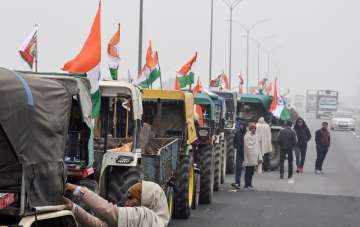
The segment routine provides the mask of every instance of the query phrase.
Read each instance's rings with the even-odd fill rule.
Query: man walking
[[[323,163],[328,152],[328,150],[330,146],[330,133],[328,130],[328,124],[327,122],[323,122],[322,124],[322,128],[316,131],[315,139],[316,145],[317,157],[315,167],[315,173],[318,174],[324,174],[323,170],[322,169]]]
[[[293,183],[293,178],[292,180],[293,172],[293,150],[295,146],[297,143],[296,133],[291,129],[292,124],[291,121],[287,121],[286,125],[285,126],[279,133],[277,138],[277,142],[280,147],[280,179],[284,179],[284,162],[286,154],[288,157],[288,173],[289,183]]]
[[[307,149],[307,144],[309,140],[310,142],[311,136],[311,134],[309,129],[304,120],[300,116],[296,121],[294,128],[294,129],[296,133],[298,142],[295,148],[295,152],[297,169],[296,172],[299,173],[303,173],[303,169],[305,161]]]
[[[236,150],[236,162],[235,183],[232,184],[233,187],[237,189],[240,189],[241,179],[241,175],[243,167],[244,155],[244,137],[246,133],[246,123],[244,122],[240,122],[237,128],[234,139],[234,143]]]

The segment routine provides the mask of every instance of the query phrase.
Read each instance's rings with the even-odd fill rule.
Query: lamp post
[[[267,58],[268,56],[267,61],[268,61],[267,64],[267,73],[269,78],[267,79],[270,79],[271,69],[271,54],[276,50],[282,47],[282,45],[277,45],[279,46],[276,46],[270,49],[265,49],[264,47],[265,52],[267,52]]]
[[[138,50],[138,73],[142,72],[141,71],[142,65],[142,46],[143,40],[142,42],[143,36],[143,0],[140,0],[140,4],[139,11],[140,9],[139,16],[139,27]]]
[[[232,20],[233,11],[239,4],[243,0],[236,0],[232,2],[229,0],[223,0],[223,1],[227,6],[229,8],[230,14],[230,27],[229,44],[229,86],[231,89],[232,75],[232,39],[232,26],[233,18]]]
[[[264,20],[260,20],[253,24],[249,26],[245,26],[238,22],[234,20],[231,23],[233,22],[239,25],[243,28],[246,33],[247,41],[247,46],[246,53],[247,57],[246,74],[246,89],[248,93],[249,91],[249,52],[250,50],[249,46],[250,34],[251,32],[257,25],[270,21],[270,19],[262,19]]]
[[[214,0],[211,0],[211,14],[210,31],[210,42],[209,59],[209,88],[210,86],[211,79],[212,73],[212,60],[213,44],[213,16],[214,18],[213,12]]]

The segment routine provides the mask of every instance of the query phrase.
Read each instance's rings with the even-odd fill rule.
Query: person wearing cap
[[[234,145],[236,149],[236,160],[235,179],[235,183],[232,183],[232,186],[236,189],[240,189],[241,180],[241,176],[243,167],[244,155],[244,137],[246,133],[246,122],[239,122],[236,126],[236,132],[234,138]]]
[[[295,131],[291,129],[292,125],[292,121],[287,121],[283,129],[281,129],[278,135],[276,140],[278,144],[280,147],[280,179],[284,179],[284,167],[285,157],[287,154],[288,162],[288,173],[289,183],[294,183],[293,176],[293,152],[294,148],[297,143],[297,137]]]
[[[95,214],[92,215],[79,206],[74,203],[69,199],[64,197],[65,208],[72,211],[77,221],[81,226],[94,227],[165,227],[168,225],[170,218],[166,196],[162,188],[156,183],[145,181],[134,184],[128,191],[128,197],[124,207],[118,207],[104,199],[85,187],[69,184],[65,184],[65,191],[72,193],[74,197],[79,197],[90,210]]]
[[[330,133],[328,129],[328,123],[326,122],[322,122],[322,128],[316,131],[315,138],[316,145],[317,157],[315,165],[315,173],[318,174],[324,174],[323,169],[322,170],[323,163],[328,152],[330,145]]]
[[[248,129],[249,127],[249,130],[246,134],[244,138],[244,155],[245,177],[245,185],[244,189],[250,190],[254,190],[254,187],[252,181],[255,170],[255,167],[262,163],[262,156],[256,146],[256,136],[255,134],[256,130],[256,126],[254,123],[250,123]]]

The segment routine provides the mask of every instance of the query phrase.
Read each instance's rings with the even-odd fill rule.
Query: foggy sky
[[[263,43],[265,47],[270,49],[280,46],[272,53],[271,70],[271,81],[275,75],[280,75],[280,84],[282,91],[290,87],[291,93],[304,93],[306,88],[338,89],[341,95],[349,96],[358,94],[360,83],[359,55],[360,51],[359,11],[360,2],[355,0],[304,0],[300,1],[290,0],[245,0],[234,10],[234,19],[244,25],[248,25],[265,18],[271,18],[269,22],[259,25],[250,35],[257,40],[272,35],[277,36]],[[25,38],[31,31],[36,22],[39,26],[39,71],[59,71],[63,64],[77,54],[87,36],[98,5],[98,0],[73,0],[51,1],[40,0],[34,1],[7,0],[2,2],[0,18],[1,35],[0,50],[0,65],[12,69],[27,69],[18,56],[18,49]],[[198,60],[195,71],[205,85],[208,83],[210,0],[144,0],[144,53],[150,39],[152,40],[154,49],[158,50],[164,80],[175,77],[177,70],[198,50]],[[120,22],[122,27],[121,34],[121,51],[120,76],[126,81],[128,68],[134,77],[137,70],[139,0],[102,0],[102,37],[103,47],[102,72],[108,74],[106,59],[106,45]],[[214,20],[214,45],[213,72],[214,76],[222,71],[228,72],[229,11],[221,0],[215,0]],[[246,73],[246,62],[244,33],[239,25],[233,24],[233,87],[237,84],[238,72]],[[250,49],[250,84],[255,85],[257,78],[257,46],[251,42]],[[261,66],[261,78],[267,73],[267,55],[262,51]]]

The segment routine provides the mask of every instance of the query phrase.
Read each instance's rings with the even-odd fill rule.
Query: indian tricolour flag
[[[101,55],[101,31],[100,22],[101,6],[101,2],[99,2],[99,6],[89,34],[82,48],[78,54],[75,58],[69,61],[63,66],[63,70],[71,73],[84,74],[85,73],[91,84],[92,103],[93,107],[92,112],[92,117],[95,118],[100,111],[100,106],[101,96],[99,88],[99,81],[101,77],[100,71]]]
[[[286,104],[284,99],[282,96],[278,96],[277,81],[277,79],[275,79],[274,88],[274,94],[272,103],[269,110],[275,117],[280,119],[286,121],[290,119],[290,115],[286,107]]]
[[[213,78],[210,82],[210,87],[221,87],[219,88],[224,89],[228,90],[229,88],[229,79],[225,73],[223,72],[214,79]]]
[[[196,62],[197,58],[197,51],[194,56],[184,65],[181,68],[177,73],[177,75],[175,81],[175,89],[178,90],[194,83],[194,79],[195,75],[193,71],[192,71],[194,63]]]
[[[35,61],[37,61],[37,38],[38,28],[36,24],[33,30],[29,36],[24,41],[19,49],[19,52],[21,57],[29,66],[32,70]]]
[[[161,75],[160,66],[159,68],[158,59],[158,54],[157,52],[153,53],[152,47],[151,45],[151,41],[150,41],[146,56],[146,62],[142,69],[141,73],[137,79],[134,83],[139,86],[143,88],[148,88],[152,87],[152,85]]]
[[[107,50],[109,62],[109,68],[111,77],[113,80],[117,80],[118,78],[118,71],[120,59],[119,51],[120,35],[120,25],[119,23],[118,29],[113,36],[110,41],[109,41]]]

